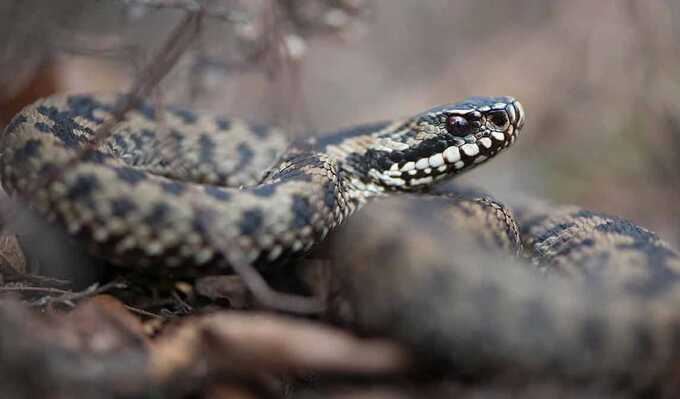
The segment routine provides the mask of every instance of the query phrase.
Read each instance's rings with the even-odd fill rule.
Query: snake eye
[[[492,123],[492,124],[501,129],[506,129],[509,121],[507,115],[505,111],[497,111],[492,113],[486,118]]]
[[[471,126],[467,119],[461,116],[452,116],[447,119],[446,126],[449,133],[455,136],[465,136],[471,133]]]

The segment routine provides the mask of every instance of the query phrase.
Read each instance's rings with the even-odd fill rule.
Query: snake
[[[387,336],[403,342],[436,370],[447,370],[447,376],[478,387],[480,383],[521,389],[524,384],[556,384],[602,391],[603,397],[678,397],[677,375],[680,362],[680,255],[651,232],[624,219],[576,207],[542,202],[510,208],[485,194],[449,186],[432,193],[388,198],[368,205],[344,226],[331,248],[336,255],[333,266],[333,317],[365,334]],[[510,253],[526,252],[528,259],[509,257]],[[404,239],[403,224],[408,225],[409,239]],[[359,240],[355,237],[373,237],[369,240]]]
[[[370,199],[394,191],[417,190],[477,166],[513,144],[525,120],[522,104],[510,97],[482,97],[434,108],[403,120],[374,123],[343,129],[317,140],[300,140],[289,144],[282,130],[171,107],[159,110],[142,103],[111,129],[109,137],[85,154],[81,162],[61,171],[88,144],[97,128],[112,116],[117,105],[126,100],[124,96],[86,95],[49,97],[26,108],[11,121],[0,140],[2,185],[10,193],[30,197],[30,203],[43,217],[60,225],[90,247],[91,251],[115,263],[158,268],[228,268],[230,263],[241,262],[266,265],[306,251]],[[60,171],[60,177],[44,186],[38,177]],[[208,233],[218,234],[226,248],[220,251],[213,245]]]
[[[15,115],[0,138],[0,179],[5,190],[87,247],[90,252],[116,265],[155,271],[225,272],[238,264],[250,264],[262,271],[283,269],[350,220],[347,234],[339,235],[339,268],[354,271],[339,279],[353,316],[344,318],[369,330],[399,338],[430,356],[469,369],[490,370],[502,365],[569,376],[614,375],[620,380],[643,368],[641,386],[678,370],[680,347],[680,322],[672,306],[680,303],[680,256],[655,234],[624,219],[572,207],[525,203],[510,207],[490,196],[441,190],[454,177],[488,161],[514,144],[527,119],[522,103],[511,97],[474,97],[422,111],[408,118],[361,124],[294,141],[280,128],[178,107],[139,102],[118,121],[115,112],[130,98],[122,94],[54,95],[36,102]],[[521,265],[481,272],[474,265],[512,263],[511,258],[522,258]],[[524,311],[534,311],[537,319],[528,324],[511,318]],[[99,130],[114,119],[106,137],[96,141]],[[649,367],[622,367],[622,362],[642,362]],[[571,287],[563,287],[562,277],[569,276]],[[409,200],[408,205],[390,203]]]

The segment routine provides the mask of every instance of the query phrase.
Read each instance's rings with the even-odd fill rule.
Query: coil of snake
[[[48,97],[26,108],[13,119],[0,139],[0,175],[4,189],[27,200],[36,211],[88,245],[92,252],[117,264],[143,267],[203,270],[223,269],[242,261],[265,269],[306,251],[373,198],[392,197],[401,192],[436,192],[435,184],[480,165],[511,145],[524,125],[526,114],[518,101],[510,97],[473,97],[461,102],[430,109],[407,119],[356,126],[320,138],[288,142],[284,133],[277,129],[171,107],[160,109],[141,103],[112,128],[110,136],[95,148],[82,153],[96,130],[110,118],[123,95],[75,95]],[[646,298],[632,300],[650,320],[625,319],[617,324],[609,306],[549,324],[545,313],[563,308],[551,298],[551,283],[525,283],[534,277],[521,277],[526,291],[519,296],[509,285],[519,283],[498,270],[482,279],[455,272],[456,286],[468,288],[427,300],[423,307],[411,306],[416,316],[408,326],[390,327],[391,335],[441,354],[449,362],[471,361],[465,354],[479,348],[452,332],[435,344],[417,331],[424,325],[438,324],[427,317],[439,301],[476,301],[463,295],[474,287],[494,285],[496,303],[518,305],[518,297],[544,302],[543,323],[529,323],[512,333],[486,335],[486,354],[493,347],[501,357],[477,355],[474,361],[515,363],[528,369],[553,370],[582,377],[591,373],[631,376],[620,372],[622,362],[647,362],[655,378],[646,373],[643,385],[677,368],[680,349],[680,319],[672,306],[680,303],[680,257],[652,233],[621,219],[573,208],[517,207],[517,225],[512,211],[498,201],[473,195],[471,199],[458,196],[450,206],[484,226],[468,234],[491,235],[500,246],[517,253],[523,249],[538,265],[568,272],[575,267],[588,275],[607,264],[599,280],[622,262],[635,265],[608,304],[621,300],[631,281]],[[536,329],[529,336],[556,331],[559,326],[569,325],[551,341],[556,350],[544,349],[552,343],[508,338],[525,336],[528,328]],[[401,294],[394,289],[382,301],[405,309],[415,294]],[[496,328],[488,300],[478,305],[486,310],[484,318],[477,317],[480,329]],[[441,320],[440,333],[449,332],[466,319],[452,320],[454,312]],[[348,268],[374,255],[368,247],[367,258],[354,259],[353,242],[346,245]],[[592,345],[602,347],[604,352],[630,354],[610,357],[604,362]],[[453,258],[444,241],[433,254],[445,252],[444,259]],[[571,361],[579,350],[587,351],[589,361]],[[40,177],[57,170],[59,177],[46,183]],[[604,319],[619,335],[603,334]],[[421,273],[408,274],[414,287]],[[367,217],[377,225],[379,210]],[[604,345],[603,340],[613,337],[617,345]],[[77,163],[71,162],[77,154],[85,155]],[[224,245],[215,247],[215,234]],[[383,201],[377,201],[369,209],[377,209]],[[619,256],[625,249],[628,259]]]

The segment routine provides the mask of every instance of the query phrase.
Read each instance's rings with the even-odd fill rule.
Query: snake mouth
[[[430,156],[421,158],[416,161],[409,161],[402,164],[394,163],[388,171],[376,175],[382,182],[394,188],[398,187],[404,189],[416,189],[462,172],[486,161],[509,146],[514,142],[517,129],[513,126],[508,127],[505,133],[493,131],[489,136],[482,137],[472,142],[463,141],[448,147],[443,151]]]

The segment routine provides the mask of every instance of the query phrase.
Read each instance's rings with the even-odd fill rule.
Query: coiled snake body
[[[319,143],[301,141],[288,146],[281,131],[173,108],[157,111],[144,104],[128,114],[124,122],[115,126],[110,137],[47,187],[35,187],[37,177],[63,166],[90,138],[93,132],[109,117],[120,97],[102,96],[68,96],[45,99],[24,110],[12,122],[2,139],[2,182],[7,191],[30,194],[37,209],[92,244],[94,251],[118,263],[161,266],[225,265],[235,261],[270,262],[286,254],[306,250],[371,197],[390,190],[417,189],[481,163],[512,143],[525,118],[520,104],[510,97],[480,98],[430,110],[405,121],[368,125],[345,130]],[[218,251],[206,236],[209,228],[229,247],[227,252]]]
[[[405,120],[369,124],[341,130],[324,138],[287,142],[281,130],[174,108],[156,109],[145,103],[136,107],[93,149],[85,150],[95,131],[107,120],[123,97],[103,95],[54,96],[37,102],[16,116],[0,139],[0,176],[5,189],[26,199],[39,213],[63,226],[97,254],[119,264],[158,268],[224,268],[241,262],[265,268],[288,256],[306,251],[373,197],[384,197],[396,192],[433,192],[432,185],[481,164],[512,144],[526,119],[520,103],[511,97],[474,97],[459,103],[433,108]],[[583,297],[568,306],[551,296],[550,283],[533,283],[533,276],[504,280],[502,271],[480,275],[470,272],[423,273],[407,268],[392,273],[392,291],[365,282],[383,280],[381,257],[369,239],[356,239],[363,230],[403,239],[398,222],[386,231],[376,227],[388,218],[377,200],[359,232],[339,244],[347,257],[339,262],[350,269],[364,262],[378,263],[358,280],[344,283],[354,291],[368,290],[372,296],[356,305],[369,315],[367,329],[387,315],[403,314],[395,322],[385,321],[392,335],[452,361],[486,364],[516,362],[518,367],[548,369],[580,377],[587,373],[631,376],[620,372],[620,361],[646,361],[645,381],[657,381],[648,374],[667,376],[678,362],[680,343],[679,317],[672,307],[680,302],[680,257],[652,233],[623,220],[576,209],[523,206],[517,209],[519,228],[509,208],[487,197],[469,201],[458,198],[452,205],[458,216],[440,216],[434,205],[419,218],[478,223],[456,238],[441,230],[420,247],[430,248],[429,255],[419,258],[423,265],[463,260],[460,244],[474,234],[515,253],[521,250],[520,238],[533,261],[560,274],[577,274],[606,281],[611,268],[621,268],[625,272],[612,274],[619,288],[591,313]],[[646,318],[609,316],[614,303],[630,299]],[[403,251],[418,245],[390,245],[390,267],[413,258]],[[525,325],[511,318],[526,304],[544,316]],[[467,325],[485,340],[477,347],[455,329]],[[563,321],[548,315],[561,309],[566,312]],[[557,349],[548,349],[552,331]],[[412,299],[424,293],[433,294],[420,301]],[[467,303],[464,312],[451,304]],[[418,286],[419,294],[403,294]],[[513,331],[492,331],[500,325]],[[574,357],[582,349],[587,359]],[[478,292],[492,293],[493,301]],[[457,289],[441,291],[446,284]],[[362,324],[361,313],[354,321]],[[559,351],[563,343],[568,353]]]

